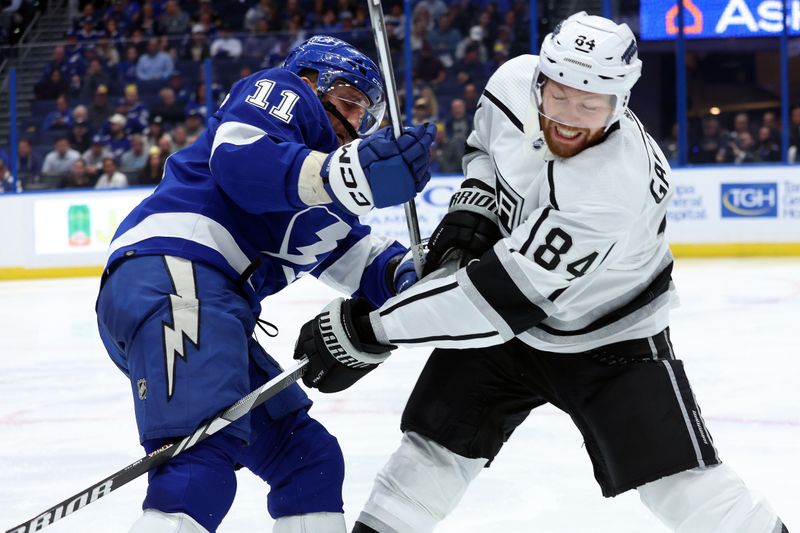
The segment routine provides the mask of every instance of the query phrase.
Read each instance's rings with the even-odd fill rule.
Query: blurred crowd
[[[314,34],[329,34],[347,41],[374,56],[374,42],[365,3],[355,0],[82,0],[66,34],[46,38],[57,43],[35,86],[31,116],[25,121],[18,147],[17,190],[87,187],[116,187],[158,184],[168,155],[195,141],[204,129],[210,101],[212,110],[221,102],[233,82],[259,69],[277,66],[292,48]],[[435,122],[437,129],[432,171],[444,173],[460,173],[464,145],[479,97],[490,74],[509,58],[529,51],[530,14],[525,0],[421,0],[414,2],[407,34],[402,0],[383,1],[402,111],[407,97],[411,100],[411,116],[405,118],[407,123]],[[690,139],[690,163],[739,163],[781,161],[780,124],[771,110],[758,116],[742,112],[734,116],[708,116]],[[13,189],[8,154],[0,148],[0,191]],[[793,108],[791,116],[792,159],[800,148],[800,107]],[[405,38],[410,40],[412,91],[406,91]],[[676,132],[662,144],[668,157],[677,159]],[[213,86],[206,88],[203,60],[211,58]],[[4,0],[10,4],[31,5],[31,0]]]
[[[695,164],[714,164],[774,163],[783,161],[782,137],[782,128],[777,111],[769,110],[759,113],[747,112],[743,111],[731,114],[707,115],[700,120],[699,127],[690,132],[688,162]],[[789,116],[789,135],[788,162],[794,163],[800,162],[800,104],[791,108]],[[670,160],[677,160],[677,126],[673,126],[672,136],[662,144],[665,154]]]
[[[374,42],[365,3],[354,0],[239,0],[231,2],[207,0],[118,0],[82,2],[62,42],[52,48],[52,55],[34,89],[33,111],[19,143],[18,180],[21,189],[128,186],[158,183],[167,156],[194,141],[203,130],[208,113],[202,60],[212,58],[214,85],[210,88],[212,108],[218,105],[232,83],[258,69],[277,66],[294,46],[316,33],[337,36],[374,55]],[[422,0],[414,4],[409,35],[412,53],[412,116],[404,118],[408,122],[436,122],[438,131],[433,171],[458,172],[476,103],[490,73],[511,56],[525,52],[529,39],[527,3],[520,0],[497,1],[471,0]],[[385,2],[386,18],[402,109],[406,109],[404,45],[406,23],[401,0]],[[0,153],[2,171],[8,174],[8,156]]]

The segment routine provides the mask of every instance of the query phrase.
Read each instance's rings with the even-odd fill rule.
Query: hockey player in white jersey
[[[435,346],[402,415],[403,442],[379,474],[353,533],[419,533],[431,531],[457,504],[472,479],[489,464],[512,433],[534,408],[549,402],[568,414],[582,433],[598,484],[606,498],[636,488],[644,504],[670,529],[681,532],[776,533],[787,530],[769,504],[753,495],[729,466],[721,463],[669,334],[669,310],[677,300],[670,275],[673,260],[664,236],[667,204],[672,193],[667,159],[628,107],[630,91],[642,73],[635,38],[628,26],[582,12],[568,18],[543,40],[540,56],[524,55],[506,62],[490,79],[478,105],[463,164],[465,179],[431,238],[426,273],[441,266],[452,257],[461,257],[456,273],[432,275],[370,313],[349,302],[334,301],[302,328],[295,354],[310,356],[310,368],[303,381],[324,391],[342,390],[376,367],[396,346]],[[382,355],[361,350],[361,346],[385,346]]]

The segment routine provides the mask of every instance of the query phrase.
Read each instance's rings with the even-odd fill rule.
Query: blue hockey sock
[[[143,504],[143,509],[155,509],[168,513],[182,512],[191,516],[210,532],[215,531],[230,508],[236,492],[236,481],[234,466],[245,444],[243,440],[224,433],[219,433],[190,448],[169,460],[168,462],[149,474],[149,483],[146,497]],[[148,453],[168,442],[164,439],[153,439],[142,443]]]

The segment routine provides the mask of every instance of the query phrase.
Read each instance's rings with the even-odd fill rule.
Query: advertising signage
[[[684,8],[684,34],[687,39],[705,39],[739,37],[777,37],[783,32],[783,21],[784,0],[682,0]],[[675,39],[678,33],[678,0],[640,0],[640,39],[645,40],[666,40]],[[800,35],[800,0],[786,0],[788,13],[787,22],[789,35]]]

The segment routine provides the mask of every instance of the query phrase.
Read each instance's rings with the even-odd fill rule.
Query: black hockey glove
[[[488,250],[502,237],[497,223],[496,204],[493,194],[470,184],[478,180],[469,180],[452,196],[448,211],[432,234],[428,242],[428,251],[423,272],[424,276],[438,269],[455,256],[460,258],[459,267],[463,267],[472,260],[479,257]]]
[[[348,388],[385,360],[396,346],[379,344],[375,338],[368,316],[373,309],[369,302],[363,298],[349,299],[338,298],[326,306],[318,316],[304,325],[301,329],[295,348],[294,359],[308,357],[309,364],[302,378],[305,385],[327,393],[337,392]]]

